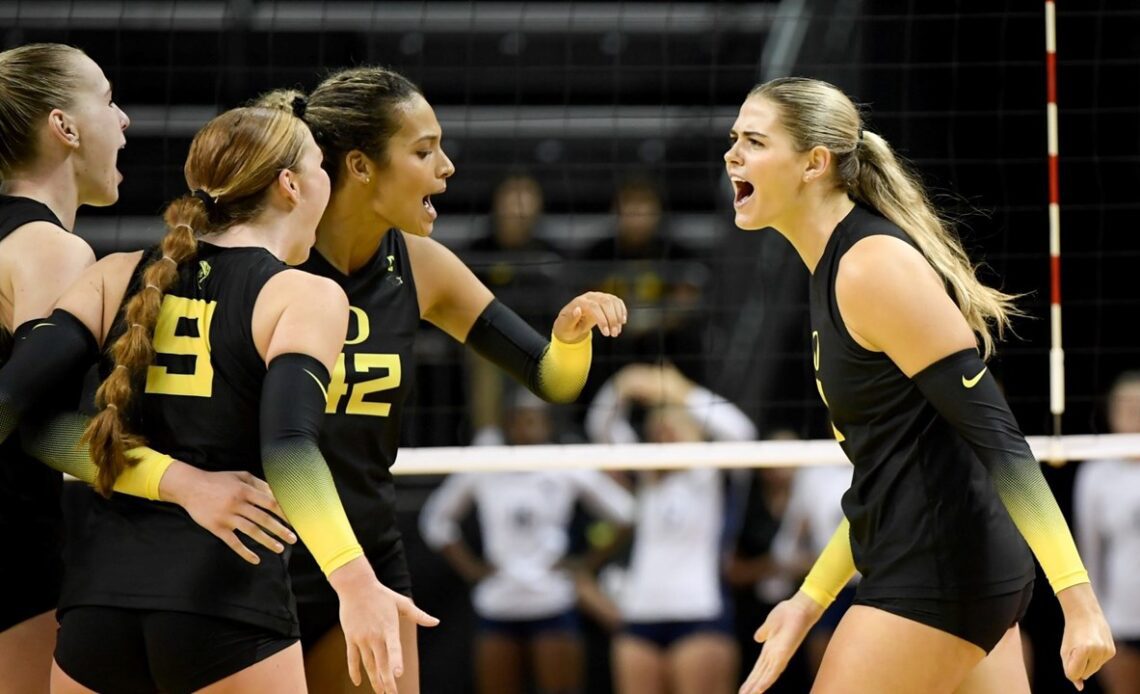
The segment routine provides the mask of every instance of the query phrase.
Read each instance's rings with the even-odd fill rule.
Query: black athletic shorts
[[[294,588],[303,648],[307,650],[339,623],[339,600],[322,575],[322,583],[318,585],[311,581],[306,582],[306,590],[298,590],[298,583],[294,582]],[[382,551],[374,553],[365,552],[380,583],[392,590],[408,597],[412,596],[411,579],[402,541],[398,539]],[[307,570],[318,570],[314,565]],[[312,562],[311,558],[304,556],[305,560]],[[291,571],[297,567],[290,566]]]
[[[922,598],[867,598],[860,595],[857,590],[853,604],[870,606],[932,627],[963,639],[977,645],[987,654],[994,648],[1008,630],[1023,618],[1033,594],[1034,585],[1032,580],[1020,590],[995,596],[955,600]]]
[[[94,691],[118,694],[189,693],[206,687],[272,656],[297,642],[297,638],[288,638],[255,626],[219,618],[180,612],[139,610],[96,606],[68,608],[62,615],[54,659],[63,671],[77,682]]]
[[[43,464],[23,458],[0,455],[0,507],[0,541],[4,557],[0,562],[0,632],[41,614],[55,610],[59,601],[63,572],[61,553],[64,534],[60,506],[60,475]],[[4,446],[18,445],[15,434]]]
[[[58,605],[62,580],[62,564],[55,537],[51,534],[38,536],[43,545],[35,546],[25,534],[19,541],[7,543],[4,550],[7,557],[0,568],[0,633],[40,614],[54,611]],[[0,526],[0,536],[8,529]]]

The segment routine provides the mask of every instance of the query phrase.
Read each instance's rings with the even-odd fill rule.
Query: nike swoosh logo
[[[318,386],[324,396],[326,403],[328,399],[328,394],[325,386],[321,383],[320,379],[307,369],[303,369],[314,381]]]
[[[989,367],[984,367],[977,375],[972,378],[968,379],[964,376],[962,376],[962,384],[965,388],[970,389],[977,385],[988,368]]]

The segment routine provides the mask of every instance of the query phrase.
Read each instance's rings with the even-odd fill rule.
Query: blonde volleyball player
[[[854,465],[853,481],[842,502],[846,517],[797,594],[775,608],[755,635],[765,646],[741,693],[766,691],[825,608],[858,568],[862,575],[854,603],[837,628],[820,666],[814,692],[1029,692],[1016,626],[1030,599],[1034,570],[1030,549],[1042,565],[1065,614],[1062,656],[1066,675],[1078,688],[1114,654],[1111,635],[1065,522],[1033,456],[984,360],[1013,312],[1012,297],[981,284],[954,233],[936,216],[918,179],[908,173],[881,136],[864,129],[860,114],[848,97],[832,85],[812,79],[783,78],[757,86],[741,106],[724,159],[733,186],[736,225],[746,231],[773,227],[791,242],[812,274],[810,292],[813,363],[818,388],[829,409],[837,438]]]

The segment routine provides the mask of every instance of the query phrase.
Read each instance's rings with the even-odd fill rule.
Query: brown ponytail
[[[865,130],[858,109],[843,92],[827,82],[803,78],[781,78],[756,86],[748,96],[766,99],[780,108],[782,124],[800,152],[818,146],[825,146],[834,156],[837,183],[851,198],[876,210],[907,233],[942,279],[970,327],[981,341],[985,359],[992,355],[995,345],[993,330],[1001,339],[1013,316],[1021,314],[1013,304],[1017,297],[984,285],[977,277],[977,267],[971,262],[951,224],[936,212],[920,179],[878,134]]]
[[[297,170],[307,130],[300,120],[282,111],[264,108],[240,108],[222,114],[211,121],[195,136],[185,167],[185,178],[192,192],[170,203],[163,214],[167,232],[160,244],[161,254],[144,268],[140,290],[126,299],[122,315],[126,330],[109,347],[115,366],[96,392],[96,404],[100,411],[88,425],[82,440],[90,446],[91,457],[98,470],[95,488],[107,497],[120,473],[133,463],[126,451],[146,442],[128,429],[135,382],[142,379],[154,358],[153,335],[166,293],[177,282],[181,268],[195,259],[200,235],[217,233],[257,217],[265,207],[265,193],[283,169]]]

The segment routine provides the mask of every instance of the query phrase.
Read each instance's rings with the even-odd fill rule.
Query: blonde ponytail
[[[994,332],[999,340],[1010,326],[1012,316],[1021,315],[1013,303],[1018,297],[984,285],[977,277],[977,268],[970,260],[950,223],[937,214],[918,176],[898,157],[882,137],[864,129],[858,109],[842,91],[827,82],[802,78],[781,78],[756,86],[748,96],[763,98],[780,108],[782,124],[799,150],[805,152],[816,146],[826,147],[834,156],[837,183],[855,200],[873,208],[907,233],[941,278],[968,324],[982,343],[984,357],[989,358],[995,350]]]
[[[937,214],[918,176],[898,158],[885,140],[874,132],[864,131],[862,140],[854,153],[858,163],[856,176],[847,186],[852,197],[876,210],[907,233],[937,272],[971,328],[982,341],[984,359],[989,358],[995,350],[994,331],[999,341],[1010,326],[1012,317],[1021,313],[1013,303],[1017,297],[985,285],[977,277],[977,266],[972,263],[949,222]]]

